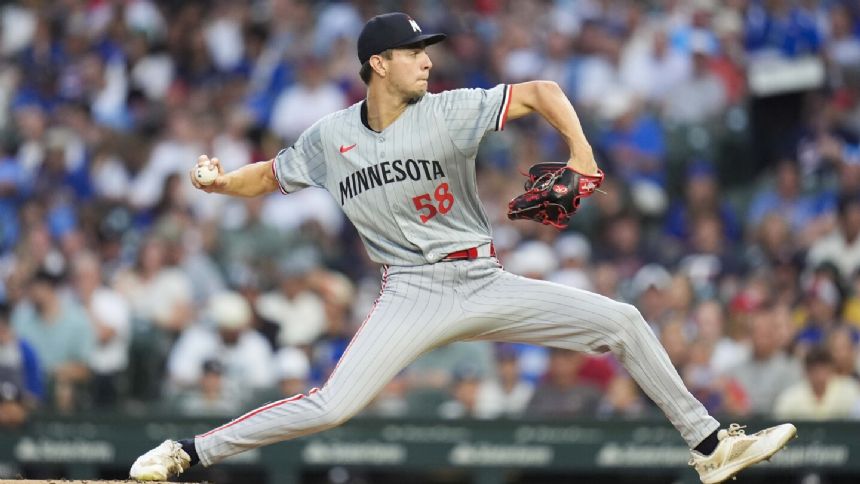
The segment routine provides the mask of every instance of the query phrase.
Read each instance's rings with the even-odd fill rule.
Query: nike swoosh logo
[[[347,146],[341,145],[340,148],[340,153],[345,153],[349,151],[354,148],[357,144],[358,143]]]

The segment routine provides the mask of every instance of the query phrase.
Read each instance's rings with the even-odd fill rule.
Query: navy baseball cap
[[[363,28],[358,38],[357,47],[359,61],[363,64],[368,61],[371,56],[379,54],[386,50],[423,42],[427,45],[438,43],[446,38],[445,34],[438,33],[424,34],[415,20],[406,14],[399,12],[394,12],[376,16],[370,19]]]

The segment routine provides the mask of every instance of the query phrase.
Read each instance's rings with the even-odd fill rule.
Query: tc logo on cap
[[[408,20],[413,30],[413,32],[421,32],[421,30],[419,26],[415,20],[411,18],[408,19]]]

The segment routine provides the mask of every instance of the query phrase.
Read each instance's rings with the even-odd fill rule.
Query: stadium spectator
[[[295,232],[280,232],[266,222],[262,216],[263,198],[247,198],[243,204],[233,207],[226,215],[216,235],[217,245],[214,253],[216,260],[222,263],[228,283],[236,283],[238,275],[249,270],[263,278],[269,275],[267,269],[270,260],[279,260],[297,246],[302,234]]]
[[[697,295],[701,297],[713,297],[719,293],[720,287],[728,280],[734,280],[741,275],[743,268],[741,258],[729,240],[725,239],[725,232],[718,214],[714,213],[705,213],[699,215],[692,223],[692,232],[689,245],[678,262],[678,270],[690,279]]]
[[[607,261],[605,262],[599,262],[595,264],[592,270],[592,278],[595,292],[597,293],[617,300],[622,298],[620,291],[620,277],[617,266]]]
[[[710,162],[697,160],[690,163],[686,171],[686,177],[683,189],[684,198],[672,202],[664,217],[664,233],[677,239],[682,243],[689,243],[693,233],[692,223],[701,214],[715,213],[719,215],[726,239],[734,243],[740,242],[742,229],[738,216],[729,201],[720,196],[719,185],[715,169]]]
[[[44,399],[44,392],[43,377],[38,356],[32,345],[17,336],[12,327],[10,306],[4,302],[0,302],[0,385],[8,384],[10,389],[8,393],[13,397],[10,401],[25,403],[29,408],[34,408]]]
[[[85,308],[65,291],[66,271],[64,261],[50,263],[36,272],[29,284],[27,298],[16,306],[11,319],[16,333],[23,339],[32,344],[41,363],[43,374],[48,384],[49,394],[53,399],[53,404],[59,411],[70,412],[86,404],[89,396],[81,388],[91,377],[89,366],[96,343],[95,332]]]
[[[621,58],[622,40],[605,25],[598,21],[589,21],[584,24],[580,33],[580,48],[585,55],[577,71],[576,91],[573,97],[575,101],[579,103],[588,110],[596,110],[600,102],[620,90],[625,90],[625,86],[620,65]]]
[[[448,388],[453,380],[455,371],[462,370],[474,373],[476,378],[485,378],[494,376],[496,369],[494,362],[492,343],[484,341],[475,342],[456,342],[430,352],[419,358],[404,371],[410,389],[423,388]]]
[[[409,416],[424,416],[435,413],[443,400],[448,396],[439,389],[410,389],[406,378],[401,373],[389,382],[363,412],[368,415],[393,418]]]
[[[336,84],[327,79],[326,74],[325,60],[308,54],[298,64],[298,82],[282,92],[275,102],[269,127],[271,131],[280,136],[288,145],[295,141],[301,133],[317,120],[328,114],[346,107],[346,99],[343,93]]]
[[[751,351],[747,360],[727,372],[729,377],[737,381],[748,397],[750,412],[757,415],[764,415],[771,411],[778,396],[789,386],[801,378],[801,369],[798,363],[786,354],[780,346],[780,339],[775,337],[778,328],[774,308],[766,306],[754,312],[750,321],[751,327]]]
[[[847,300],[844,306],[842,315],[845,322],[856,328],[860,328],[860,269],[858,269],[851,278],[849,286],[849,290]]]
[[[594,289],[588,273],[588,267],[591,257],[591,245],[587,238],[579,234],[573,233],[562,235],[556,239],[553,248],[559,261],[560,267],[546,278],[547,280],[590,291]]]
[[[860,268],[860,193],[846,193],[839,198],[838,207],[838,226],[833,232],[815,242],[809,250],[808,259],[809,264],[816,266],[821,263],[827,261],[836,265],[840,272],[841,276],[847,280],[856,271]]]
[[[696,31],[691,34],[689,41],[692,54],[692,75],[674,88],[671,95],[666,98],[662,107],[665,118],[668,122],[683,125],[688,125],[704,123],[715,119],[725,111],[728,106],[728,98],[725,87],[722,81],[713,71],[711,67],[711,60],[716,52],[717,46],[715,41],[711,36],[700,31]]]
[[[724,382],[710,366],[710,361],[712,357],[712,346],[702,339],[697,339],[690,342],[686,363],[683,367],[682,378],[690,391],[712,414],[726,413],[723,408],[723,390],[722,386]]]
[[[836,371],[831,353],[821,347],[815,347],[805,357],[806,374],[803,380],[794,384],[781,393],[775,403],[772,413],[779,418],[801,418],[814,420],[856,418],[857,403],[860,398],[860,384],[852,378],[840,375]]]
[[[205,233],[210,230],[203,226],[199,227],[179,219],[162,220],[153,230],[160,235],[164,241],[165,259],[168,265],[175,268],[186,276],[191,285],[191,299],[197,305],[203,304],[216,294],[225,290],[225,283],[224,278],[215,261],[209,254],[214,251],[211,245],[215,242]]]
[[[586,356],[572,351],[560,349],[551,349],[549,365],[543,379],[536,387],[533,395],[526,408],[526,415],[557,418],[579,416],[595,416],[601,396],[601,391],[598,381],[604,381],[607,385],[611,378],[604,380],[596,380],[584,378],[580,373]]]
[[[273,365],[274,381],[272,385],[265,386],[255,389],[251,402],[260,405],[270,402],[293,397],[299,394],[306,394],[316,383],[311,380],[311,370],[310,361],[305,350],[295,347],[283,347],[273,354]]]
[[[630,287],[631,300],[637,305],[646,321],[654,328],[659,328],[667,319],[670,315],[669,299],[667,295],[672,283],[672,276],[665,268],[658,264],[653,263],[644,266],[637,271],[631,282]]]
[[[776,0],[763,2],[750,2],[749,9],[746,19],[746,46],[748,51],[761,55],[776,55],[788,57],[794,57],[817,53],[821,47],[822,41],[822,35],[812,13],[804,10],[800,5],[784,0]]]
[[[273,353],[270,346],[264,337],[250,327],[253,316],[251,306],[244,297],[232,291],[226,291],[212,296],[206,311],[207,321],[201,321],[184,330],[172,349],[167,362],[169,388],[176,390],[192,387],[200,380],[204,362],[216,358],[224,367],[224,390],[237,402],[244,404],[254,391],[271,386],[275,380]]]
[[[307,356],[301,349],[290,347],[283,347],[275,354],[276,368],[275,372],[279,390],[281,397],[290,397],[308,391],[310,374],[310,364]]]
[[[597,416],[601,418],[639,418],[648,416],[652,411],[641,391],[630,377],[626,375],[617,375],[610,383],[597,408]]]
[[[171,334],[177,334],[190,324],[193,318],[191,281],[186,273],[168,264],[165,241],[158,237],[150,236],[139,248],[136,264],[118,272],[112,285],[131,305],[133,323],[138,331],[156,330]]]
[[[516,417],[521,416],[532,397],[534,390],[533,384],[521,378],[516,351],[511,345],[499,344],[495,351],[497,374],[496,378],[485,378],[480,382],[477,392],[474,413],[478,418]]]
[[[632,278],[640,268],[649,262],[658,260],[654,253],[643,238],[642,230],[639,219],[634,212],[625,210],[615,216],[600,221],[602,228],[596,246],[598,250],[596,255],[599,260],[610,260],[617,270],[620,278],[625,279]]]
[[[708,366],[719,375],[724,374],[727,370],[736,366],[748,358],[749,348],[745,343],[732,337],[727,330],[726,326],[727,322],[724,308],[715,299],[700,302],[693,312],[693,320],[695,324],[697,339],[710,347],[712,356]]]
[[[687,80],[691,75],[691,61],[688,55],[676,46],[672,45],[665,29],[659,28],[650,33],[650,39],[644,39],[640,43],[629,42],[624,52],[622,66],[625,78],[636,93],[650,104],[661,105],[681,83]]]
[[[690,279],[685,274],[674,274],[666,291],[668,315],[669,314],[678,319],[683,321],[689,332],[693,319],[693,312],[696,299],[696,295]]]
[[[19,162],[15,156],[11,142],[0,143],[1,152],[0,157],[0,251],[7,252],[14,248],[20,236],[20,224],[18,211],[29,191],[29,180],[23,166]]]
[[[323,299],[309,285],[309,274],[319,266],[315,251],[302,250],[293,252],[280,262],[278,270],[278,285],[271,291],[263,294],[256,300],[256,311],[265,319],[276,322],[279,327],[278,342],[279,346],[307,346],[315,342],[323,333],[326,327],[326,317]]]
[[[660,341],[667,353],[671,362],[675,367],[679,374],[683,374],[685,369],[690,363],[690,346],[691,342],[686,330],[684,321],[677,319],[668,319],[659,329]]]
[[[506,258],[506,266],[508,271],[527,277],[539,279],[545,279],[551,275],[558,267],[559,261],[552,248],[549,244],[541,241],[529,241],[523,243]]]
[[[14,429],[23,425],[29,416],[30,408],[26,405],[24,401],[22,388],[10,381],[0,380],[0,428],[7,428]]]
[[[630,91],[613,92],[603,99],[599,107],[599,113],[609,124],[601,139],[595,141],[598,148],[607,154],[608,169],[614,172],[635,191],[644,183],[661,190],[666,184],[665,145],[661,126],[656,118],[642,108],[640,100]]]
[[[827,348],[833,359],[835,372],[839,375],[851,378],[856,381],[860,381],[860,352],[858,352],[858,347],[857,334],[848,327],[840,327],[830,332],[827,342]]]
[[[449,388],[449,399],[440,405],[438,409],[438,414],[441,418],[448,419],[464,418],[469,417],[473,418],[478,417],[478,397],[480,389],[481,379],[480,373],[474,369],[467,366],[468,367],[458,368],[454,370],[453,375]]]
[[[608,122],[608,127],[596,144],[597,148],[605,153],[607,158],[607,170],[611,171],[630,187],[631,195],[635,206],[643,215],[658,216],[665,210],[667,196],[665,192],[666,179],[665,144],[662,130],[656,118],[642,108],[641,103],[632,93],[623,91],[604,99],[599,106],[598,114]]]
[[[754,242],[748,245],[745,255],[745,264],[748,269],[771,271],[776,270],[783,265],[793,263],[800,254],[791,236],[791,229],[784,215],[775,211],[765,216],[754,232]]]
[[[801,176],[797,162],[790,158],[783,158],[775,167],[774,186],[762,190],[751,200],[748,213],[747,223],[750,228],[758,227],[767,215],[774,213],[782,215],[789,224],[792,232],[799,235],[798,243],[805,247],[809,244],[811,235],[803,235],[812,230],[813,223],[820,214],[820,206],[813,196],[809,196],[802,193]]]
[[[183,390],[175,397],[174,408],[184,415],[195,416],[224,416],[237,413],[242,407],[243,401],[230,391],[224,381],[224,366],[218,359],[210,359],[203,362],[199,380],[194,386]]]
[[[119,403],[122,390],[124,372],[127,368],[131,335],[131,320],[129,304],[116,292],[103,284],[100,261],[93,253],[87,253],[78,256],[72,265],[75,294],[79,303],[86,309],[96,341],[88,363],[93,374],[91,383],[93,402],[98,407],[112,407]]]
[[[321,339],[334,338],[348,338],[357,328],[353,326],[351,319],[351,309],[356,296],[356,291],[352,282],[344,275],[336,271],[318,270],[308,275],[308,283],[310,288],[322,298],[326,323]]]
[[[197,158],[204,148],[201,133],[196,126],[196,122],[191,113],[182,110],[178,110],[169,114],[163,136],[154,145],[148,159],[143,168],[133,179],[128,198],[134,207],[140,209],[151,209],[162,196],[165,185],[164,181],[169,175],[174,173],[184,175],[186,166],[185,160]],[[194,193],[189,190],[184,191],[188,194]]]
[[[803,296],[804,303],[795,315],[800,324],[795,337],[795,353],[802,357],[809,348],[825,344],[828,334],[843,324],[838,315],[843,302],[842,290],[835,268],[825,264],[809,276],[805,284]],[[852,328],[856,339],[860,334],[856,329]]]
[[[844,4],[836,3],[829,10],[829,28],[828,37],[825,48],[828,60],[841,69],[857,69],[860,65],[860,39],[856,37],[855,26],[857,22],[856,13]]]

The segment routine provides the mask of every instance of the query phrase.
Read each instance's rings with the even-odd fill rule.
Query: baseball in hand
[[[195,178],[201,185],[206,186],[212,184],[218,176],[218,169],[214,166],[207,164],[197,166],[195,173]]]

